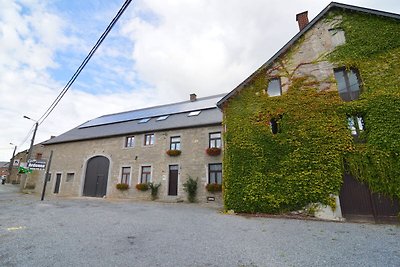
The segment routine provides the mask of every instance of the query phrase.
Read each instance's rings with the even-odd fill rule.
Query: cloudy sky
[[[164,104],[188,99],[190,93],[195,93],[200,97],[227,92],[231,90],[266,61],[291,38],[299,31],[294,15],[308,9],[310,20],[330,3],[326,0],[162,0],[139,0],[133,1],[71,88],[54,111],[39,127],[35,143],[46,140],[52,135],[58,135],[89,120],[102,115],[160,104]],[[18,152],[29,147],[33,122],[23,118],[24,114],[35,120],[40,118],[68,81],[117,12],[126,0],[0,0],[0,161],[10,160],[13,147],[10,142],[18,146]],[[344,0],[340,2],[396,13],[400,13],[400,0]]]

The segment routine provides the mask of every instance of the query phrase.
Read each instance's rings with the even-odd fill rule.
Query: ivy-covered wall
[[[226,208],[241,212],[260,212],[275,213],[303,208],[306,204],[319,202],[330,205],[333,201],[332,195],[339,195],[345,169],[361,180],[367,182],[372,190],[391,196],[400,197],[400,63],[400,21],[358,13],[331,12],[327,17],[319,22],[288,51],[267,69],[263,70],[234,97],[224,104],[224,123],[226,127],[225,140],[226,144],[224,156],[224,201]],[[354,67],[358,69],[363,83],[362,93],[359,100],[351,102],[343,102],[338,94],[332,68],[336,66]],[[347,115],[363,115],[366,129],[361,137],[367,142],[356,143],[347,127]],[[277,76],[281,77],[284,95],[270,98],[266,92],[269,79]],[[326,30],[333,27],[344,30],[346,39],[345,44],[335,48]],[[278,122],[279,131],[276,135],[272,133],[270,125],[271,118]]]

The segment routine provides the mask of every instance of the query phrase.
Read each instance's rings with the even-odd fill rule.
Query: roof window
[[[170,116],[168,115],[164,115],[166,116],[161,116],[156,119],[156,121],[161,121],[165,120]]]
[[[201,112],[201,110],[197,110],[199,111],[193,111],[188,114],[189,117],[194,116],[198,116]]]
[[[146,123],[151,119],[149,118],[145,118],[141,119],[138,123]]]

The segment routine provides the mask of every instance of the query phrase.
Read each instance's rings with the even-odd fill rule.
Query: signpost
[[[46,168],[46,161],[42,160],[28,160],[27,164],[27,168],[33,170],[45,170]]]

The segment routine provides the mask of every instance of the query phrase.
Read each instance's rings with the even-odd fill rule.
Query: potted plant
[[[119,190],[124,191],[129,189],[129,185],[125,183],[118,183],[117,185],[116,183],[116,188]]]
[[[152,200],[154,200],[158,198],[158,189],[161,185],[161,183],[155,184],[151,182],[147,184],[149,185],[148,186],[151,190],[151,194]]]
[[[136,184],[136,189],[140,191],[146,191],[150,188],[149,187],[147,183],[138,183],[140,184]]]
[[[197,191],[197,187],[198,177],[195,181],[191,176],[189,176],[187,181],[183,184],[184,190],[185,191],[188,193],[188,201],[192,203],[195,202],[196,198]]]
[[[211,156],[217,156],[221,154],[221,148],[213,147],[212,148],[208,148],[206,149],[206,153]]]
[[[167,150],[166,153],[167,154],[170,156],[179,156],[181,154],[181,150]]]
[[[212,193],[217,192],[221,192],[222,190],[222,185],[220,184],[214,183],[210,183],[212,184],[208,184],[207,183],[206,188],[207,191]]]

